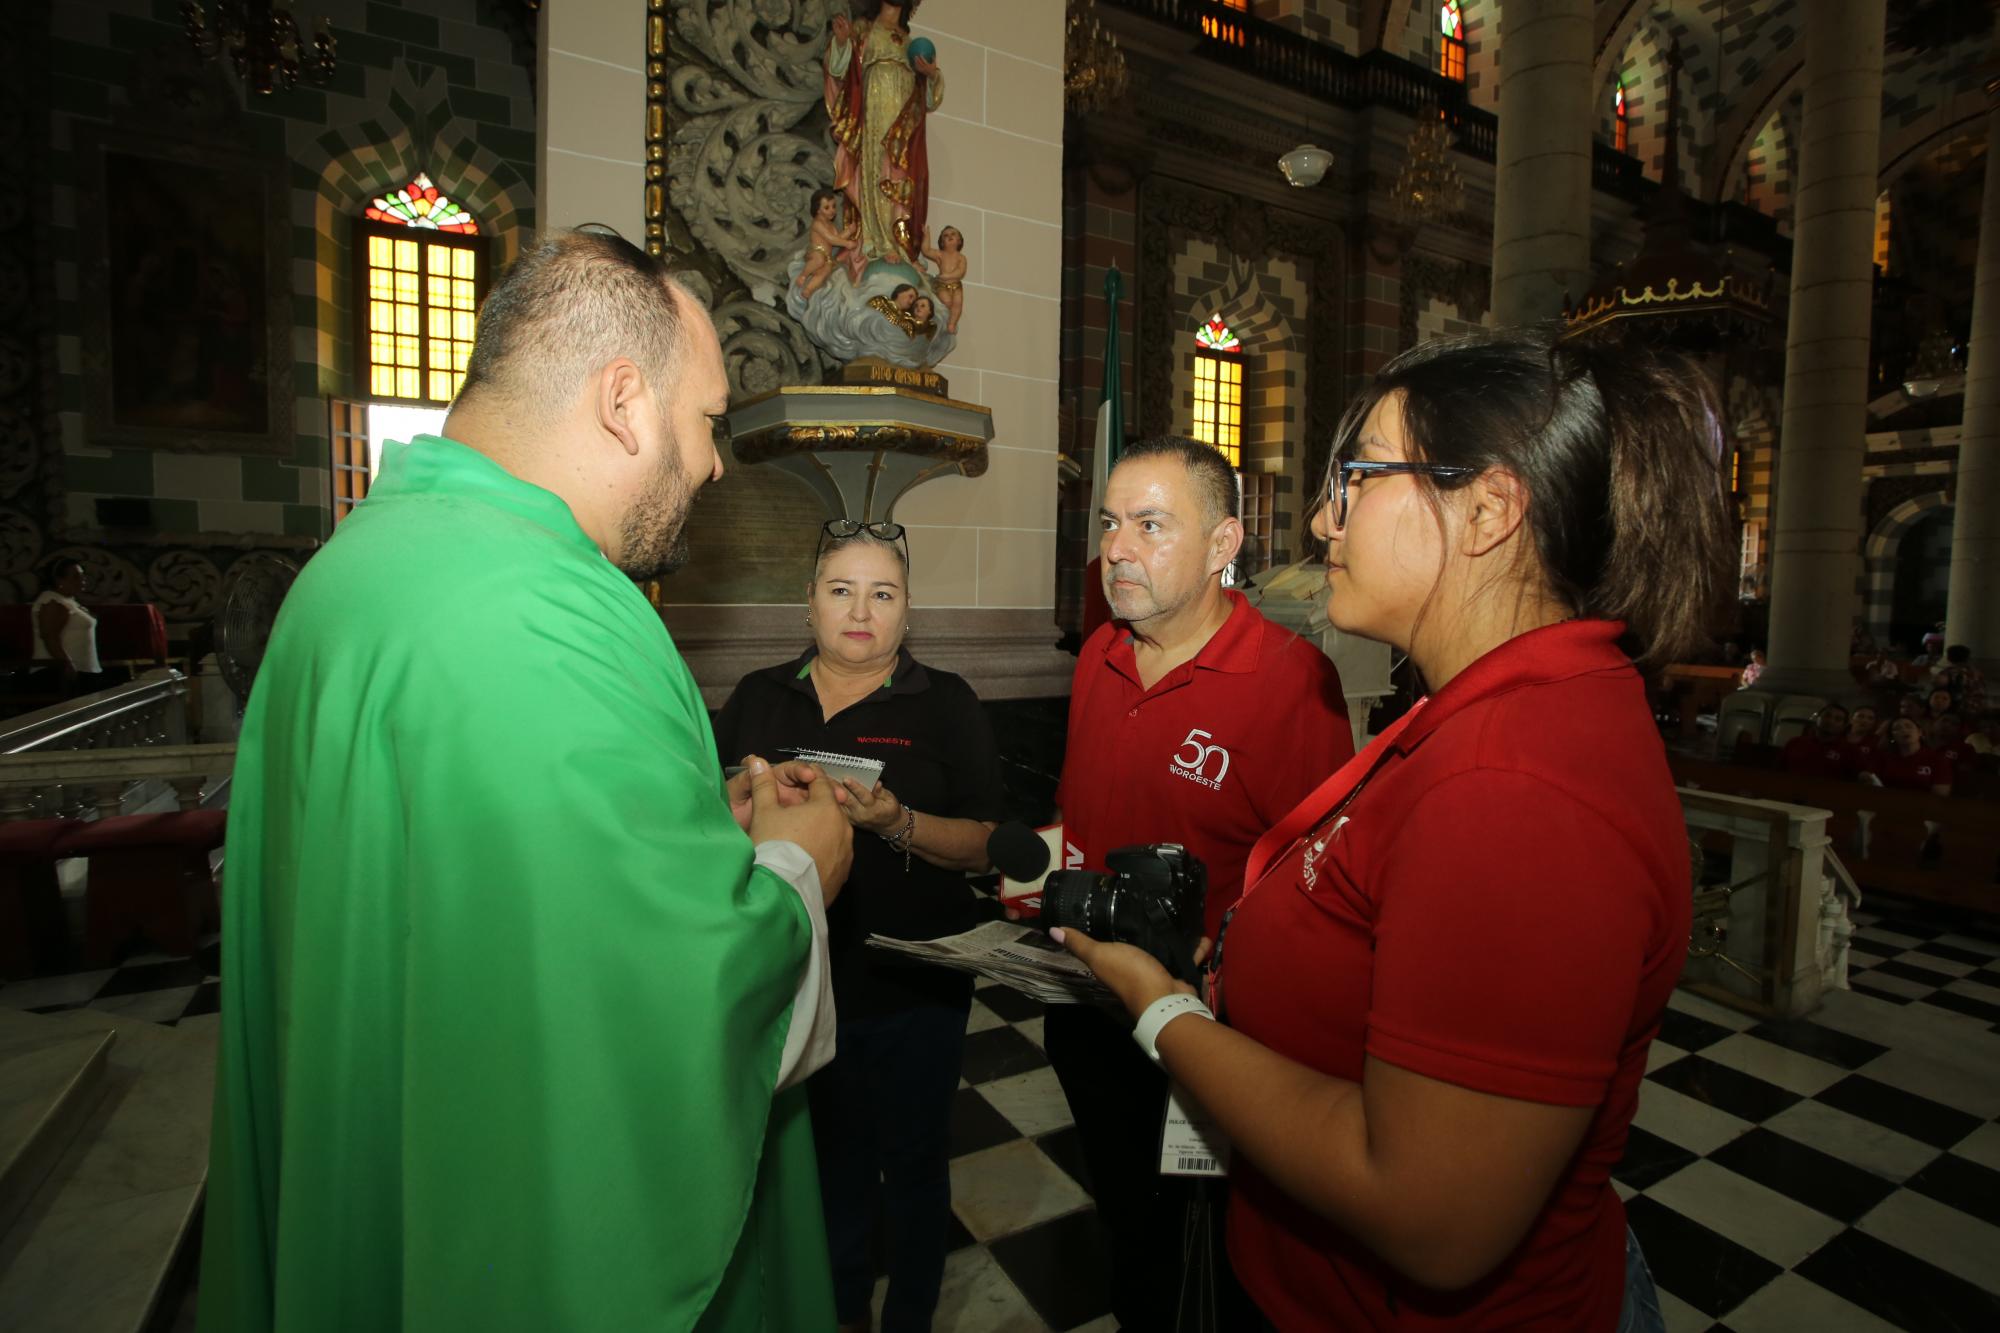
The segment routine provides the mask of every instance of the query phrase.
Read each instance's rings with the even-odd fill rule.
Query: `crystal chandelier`
[[[182,13],[191,45],[204,60],[227,56],[247,88],[260,95],[294,87],[303,73],[312,84],[324,85],[330,80],[335,66],[335,41],[324,18],[318,21],[309,45],[290,10],[275,7],[271,0],[183,0]]]
[[[1452,134],[1441,111],[1421,111],[1406,147],[1406,158],[1391,189],[1390,210],[1397,220],[1405,226],[1415,227],[1451,216],[1462,207],[1464,184],[1452,159]]]
[[[1128,73],[1125,59],[1115,38],[1105,31],[1094,11],[1094,0],[1068,0],[1064,78],[1066,103],[1071,112],[1084,113],[1100,110],[1121,98],[1127,89]]]

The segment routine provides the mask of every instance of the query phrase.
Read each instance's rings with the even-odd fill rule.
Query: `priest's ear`
[[[629,456],[636,457],[641,453],[642,426],[648,414],[660,415],[660,407],[654,403],[649,384],[637,364],[629,358],[617,357],[600,368],[590,385],[591,405],[597,425],[618,441]]]

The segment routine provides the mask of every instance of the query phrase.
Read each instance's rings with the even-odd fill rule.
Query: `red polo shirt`
[[[1501,1269],[1468,1291],[1441,1295],[1405,1281],[1330,1222],[1295,1202],[1238,1157],[1227,1228],[1232,1265],[1265,1313],[1283,1330],[1498,1328],[1607,1333],[1618,1325],[1624,1286],[1624,1209],[1609,1183],[1637,1103],[1647,1050],[1683,964],[1690,917],[1690,862],[1680,808],[1640,676],[1616,646],[1618,624],[1581,620],[1537,630],[1502,645],[1452,679],[1379,754],[1353,799],[1280,852],[1229,924],[1220,959],[1224,1020],[1278,1052],[1334,1077],[1359,1082],[1368,1055],[1432,1078],[1514,1099],[1597,1109],[1579,1151],[1520,1247]]]
[[[1207,932],[1211,937],[1240,890],[1244,860],[1258,837],[1354,752],[1338,672],[1316,645],[1267,620],[1237,592],[1228,591],[1232,613],[1197,655],[1147,688],[1141,684],[1130,630],[1118,621],[1102,626],[1084,643],[1073,678],[1066,751],[1058,798],[1064,821],[1065,867],[1103,870],[1107,852],[1132,843],[1177,842],[1208,869]]]
[[[1846,774],[1850,761],[1849,748],[1844,739],[1827,740],[1815,734],[1809,733],[1794,738],[1784,746],[1783,757],[1785,770],[1790,774],[1823,778],[1841,778]]]
[[[1936,786],[1952,784],[1953,779],[1952,760],[1942,752],[1925,746],[1907,757],[1890,745],[1876,757],[1873,770],[1887,788],[1928,791]]]

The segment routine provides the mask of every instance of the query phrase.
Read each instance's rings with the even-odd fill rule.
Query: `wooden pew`
[[[2000,800],[1883,789],[1846,781],[1798,776],[1780,771],[1669,755],[1676,784],[1830,810],[1828,831],[1835,850],[1862,887],[1959,908],[2000,914]],[[1863,855],[1862,812],[1871,812]]]
[[[1721,701],[1736,689],[1741,673],[1741,669],[1717,665],[1697,665],[1677,664],[1666,667],[1662,674],[1661,693],[1669,700],[1679,719],[1679,733],[1683,738],[1695,736],[1696,717],[1703,712],[1714,712],[1719,708]]]

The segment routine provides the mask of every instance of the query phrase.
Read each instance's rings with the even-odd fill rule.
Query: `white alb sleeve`
[[[778,1090],[782,1091],[801,1082],[831,1061],[836,1050],[836,1018],[828,956],[828,933],[823,896],[815,861],[801,846],[788,840],[770,840],[755,845],[755,863],[779,875],[796,891],[807,908],[813,937],[795,994],[778,1076]]]

